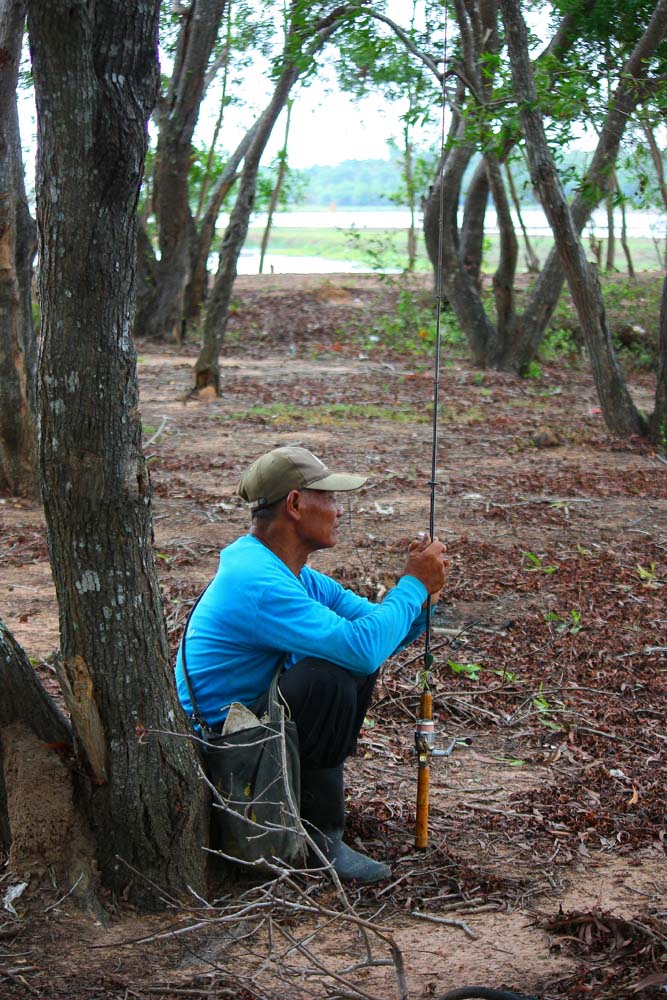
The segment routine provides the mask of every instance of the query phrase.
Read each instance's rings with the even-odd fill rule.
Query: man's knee
[[[355,674],[341,666],[321,658],[309,657],[301,660],[284,673],[280,681],[280,688],[289,703],[302,703],[313,700],[320,706],[328,704],[340,711],[354,711],[358,703],[360,692],[371,682],[369,677]]]
[[[355,674],[329,661],[316,658],[308,658],[300,661],[283,674],[280,681],[280,688],[298,730],[302,760],[308,766],[336,766],[354,751],[358,734],[371,696],[376,674],[366,676]]]

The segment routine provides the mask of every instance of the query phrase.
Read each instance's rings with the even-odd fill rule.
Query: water
[[[378,273],[378,268],[373,268],[359,261],[355,261],[308,256],[291,256],[268,253],[264,256],[264,273],[287,274],[362,273]],[[258,250],[243,250],[238,261],[237,270],[239,274],[258,274],[260,254]],[[400,273],[400,269],[383,269],[381,273]],[[217,257],[213,265],[213,271],[217,266]]]
[[[353,227],[361,230],[370,229],[407,229],[411,221],[408,210],[390,209],[341,208],[326,211],[293,210],[274,214],[273,225],[277,228],[330,228],[349,229]],[[630,237],[663,239],[667,237],[667,212],[630,210],[626,212],[627,231]],[[543,211],[537,207],[522,209],[522,219],[530,236],[550,235],[550,228]],[[603,238],[607,236],[607,220],[606,209],[596,209],[585,232],[593,232],[596,237]],[[486,231],[490,234],[498,234],[495,210],[491,207],[486,214]],[[266,214],[258,213],[252,217],[251,227],[263,229],[266,224]],[[618,208],[614,213],[615,228],[620,235],[622,216]],[[422,229],[423,218],[420,212],[416,219],[417,228]],[[519,227],[518,217],[513,213],[514,226]]]
[[[356,230],[393,229],[408,229],[410,222],[409,211],[400,209],[334,208],[325,211],[297,210],[275,213],[272,224],[277,229],[295,228]],[[362,262],[309,256],[287,256],[270,253],[266,254],[264,271],[278,273],[367,273],[377,270]],[[626,212],[627,236],[663,241],[667,238],[667,213],[634,210]],[[523,221],[530,236],[551,236],[551,231],[543,211],[538,206],[522,210]],[[607,235],[607,218],[605,209],[597,209],[584,232],[585,237],[592,233],[603,240]],[[256,249],[242,252],[238,265],[239,274],[254,274],[258,273],[259,253]],[[486,217],[486,231],[490,236],[498,233],[495,211],[490,207]],[[251,229],[263,230],[266,224],[266,214],[258,213],[251,218]],[[613,215],[618,236],[621,229],[621,213],[617,209]],[[416,220],[417,229],[421,231],[423,219],[420,213]],[[218,264],[214,255],[211,262],[213,272]],[[514,216],[515,225],[519,234],[518,218]],[[223,216],[221,226],[227,222]]]

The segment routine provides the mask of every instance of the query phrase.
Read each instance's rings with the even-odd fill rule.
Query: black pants
[[[370,702],[378,671],[370,675],[359,675],[329,661],[309,656],[299,661],[282,675],[279,681],[279,689],[287,704],[298,731],[302,767],[307,769],[336,767],[355,751],[358,736]],[[265,710],[268,692],[255,702],[251,709],[258,715]]]

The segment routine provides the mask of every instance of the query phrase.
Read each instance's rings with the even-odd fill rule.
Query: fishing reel
[[[468,737],[454,737],[445,749],[437,748],[437,736],[435,730],[435,724],[433,718],[419,718],[416,723],[415,734],[415,751],[419,758],[420,767],[423,759],[427,762],[430,757],[450,757],[457,746],[471,746],[472,740]]]
[[[438,748],[433,716],[432,695],[429,690],[422,690],[420,702],[419,716],[416,722],[414,750],[418,757],[418,774],[415,845],[419,849],[425,849],[428,845],[428,825],[430,778],[430,758],[450,757],[458,745],[471,746],[472,740],[467,737],[454,737],[444,749]]]

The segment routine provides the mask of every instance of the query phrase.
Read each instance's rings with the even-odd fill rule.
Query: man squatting
[[[298,730],[301,771],[301,816],[305,825],[341,879],[370,883],[390,877],[390,867],[344,845],[344,760],[353,753],[382,662],[424,632],[428,597],[436,599],[445,582],[445,545],[426,536],[411,543],[400,580],[379,605],[369,601],[306,565],[311,553],[335,546],[338,523],[344,511],[334,494],[358,489],[367,481],[364,476],[332,473],[312,452],[297,446],[280,447],[258,458],[242,477],[236,493],[251,505],[251,531],[222,550],[217,573],[192,614],[187,631],[188,672],[199,711],[210,727],[220,732],[231,702],[241,702],[259,716],[264,710],[271,681],[282,660],[285,668],[278,685]],[[176,667],[177,693],[186,712],[192,712],[179,652]]]

